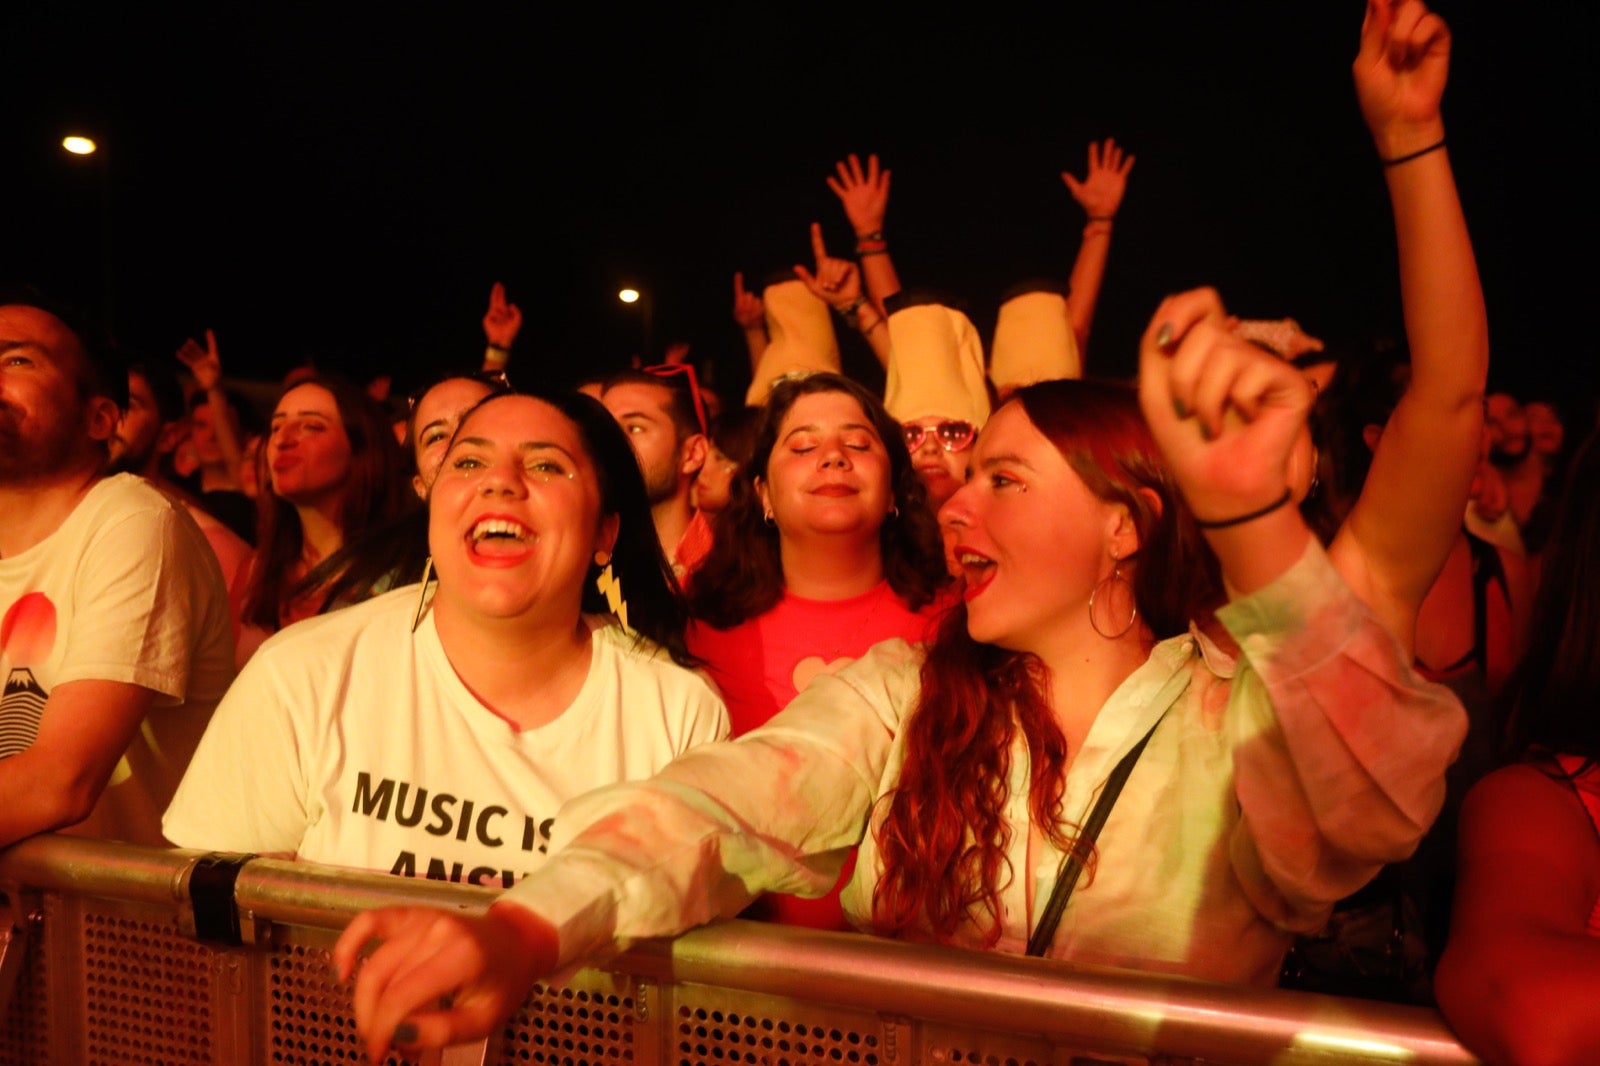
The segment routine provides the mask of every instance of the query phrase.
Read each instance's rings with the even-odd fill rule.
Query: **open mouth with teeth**
[[[474,561],[484,565],[509,565],[519,562],[530,554],[536,537],[532,530],[516,520],[502,517],[483,517],[473,524],[467,535],[469,554]]]
[[[964,600],[970,601],[982,592],[994,578],[996,567],[993,560],[964,546],[957,546],[954,551],[954,556],[960,568],[965,584],[963,595]]]

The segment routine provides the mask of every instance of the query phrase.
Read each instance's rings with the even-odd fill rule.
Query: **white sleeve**
[[[1240,644],[1245,662],[1231,692],[1227,721],[1234,734],[1235,785],[1242,816],[1230,848],[1234,871],[1258,911],[1284,928],[1303,930],[1319,926],[1331,905],[1368,882],[1382,865],[1408,857],[1441,809],[1445,774],[1465,734],[1467,716],[1452,692],[1419,676],[1396,640],[1344,583],[1319,545],[1313,542],[1299,562],[1271,585],[1217,612]]]
[[[769,723],[735,741],[697,747],[647,781],[604,788],[571,801],[558,813],[550,861],[508,892],[505,900],[528,907],[560,930],[562,964],[577,962],[603,949],[636,938],[673,934],[716,917],[732,915],[765,890],[820,897],[834,885],[848,850],[860,842],[902,716],[915,693],[919,655],[901,640],[884,643],[838,675],[821,677]]]
[[[216,709],[162,822],[165,837],[178,847],[256,853],[297,852],[309,824],[302,719],[292,712],[275,665],[277,658],[269,647],[250,661]]]

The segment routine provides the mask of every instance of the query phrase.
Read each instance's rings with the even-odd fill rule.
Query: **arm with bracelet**
[[[890,255],[884,231],[884,223],[889,195],[891,171],[880,167],[876,154],[869,155],[865,169],[854,153],[845,160],[836,163],[836,175],[826,178],[829,187],[839,199],[856,236],[855,250],[865,282],[867,296],[881,314],[888,298],[902,289]]]
[[[1448,72],[1450,35],[1445,23],[1419,0],[1373,0],[1368,6],[1353,74],[1361,109],[1374,139],[1393,209],[1405,329],[1411,355],[1411,380],[1375,444],[1370,472],[1352,509],[1328,549],[1341,574],[1409,649],[1413,648],[1417,611],[1455,542],[1478,460],[1488,359],[1487,318],[1474,255],[1446,150],[1440,104]]]
[[[811,225],[811,239],[816,266],[815,275],[800,264],[794,266],[795,274],[817,297],[825,302],[867,341],[881,365],[887,368],[890,350],[886,316],[881,307],[862,292],[861,271],[854,262],[829,256],[818,222]]]
[[[1061,172],[1062,181],[1088,217],[1080,246],[1069,277],[1068,309],[1079,350],[1086,352],[1088,338],[1108,258],[1114,220],[1126,190],[1127,178],[1136,158],[1124,152],[1110,137],[1102,144],[1091,143],[1088,148],[1088,161],[1085,176],[1081,181],[1069,172]]]

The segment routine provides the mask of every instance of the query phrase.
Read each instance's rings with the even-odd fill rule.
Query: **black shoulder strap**
[[[1051,945],[1058,925],[1070,897],[1083,871],[1082,855],[1092,848],[1136,762],[1165,715],[1164,711],[1150,729],[1113,769],[1083,828],[1076,846],[1065,858],[1059,871],[1052,892],[1028,943],[1026,954],[1041,957]]]

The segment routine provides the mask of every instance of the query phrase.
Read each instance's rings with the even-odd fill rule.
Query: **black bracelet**
[[[865,234],[857,234],[856,239],[858,243],[869,242],[881,242],[885,241],[885,236],[883,230],[876,230]]]
[[[1115,215],[1110,216],[1087,216],[1087,221],[1092,223],[1095,222],[1103,222],[1110,223],[1114,221]]]
[[[857,253],[858,257],[864,257],[878,255],[889,255],[887,247],[878,248],[857,249]]]
[[[1290,502],[1293,494],[1291,489],[1286,487],[1282,495],[1270,504],[1242,515],[1222,520],[1208,521],[1195,517],[1196,525],[1203,530],[1212,530],[1233,527],[1249,522],[1278,510]]]
[[[1411,153],[1395,158],[1386,158],[1380,157],[1380,162],[1384,168],[1395,167],[1446,147],[1446,139],[1440,139],[1438,142]]]

